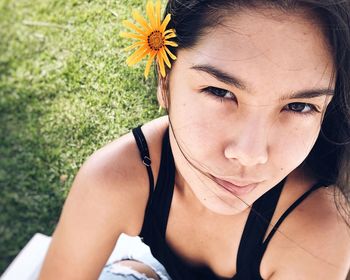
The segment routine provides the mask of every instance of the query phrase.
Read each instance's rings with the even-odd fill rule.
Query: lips
[[[259,183],[255,182],[244,183],[240,182],[235,182],[223,180],[215,177],[213,177],[213,180],[220,186],[231,193],[238,196],[241,195],[247,194],[249,193],[256,188]]]

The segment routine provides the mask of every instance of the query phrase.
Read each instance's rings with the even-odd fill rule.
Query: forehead
[[[210,64],[228,73],[232,73],[237,76],[252,83],[252,87],[260,88],[267,87],[270,91],[272,86],[280,91],[285,87],[288,91],[293,84],[295,90],[319,86],[328,87],[331,79],[333,68],[333,60],[324,35],[316,22],[299,13],[288,14],[272,10],[259,11],[255,10],[244,10],[231,16],[227,16],[223,23],[208,30],[201,38],[194,48],[183,50],[178,52],[179,64],[190,67],[197,64]]]

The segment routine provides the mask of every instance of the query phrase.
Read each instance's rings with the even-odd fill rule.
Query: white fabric
[[[32,238],[20,252],[14,260],[5,271],[0,278],[0,280],[37,280],[42,264],[51,241],[51,237],[44,235],[40,233],[36,233]],[[112,265],[110,269],[116,269],[113,263],[117,262],[117,261],[126,259],[139,261],[147,265],[155,271],[161,280],[171,280],[162,264],[153,257],[149,247],[142,242],[141,238],[137,236],[133,237],[125,234],[121,234],[110,257],[109,258],[106,265]]]
[[[121,234],[111,255],[107,262],[107,265],[111,264],[117,261],[124,260],[135,260],[143,263],[151,267],[157,274],[161,280],[171,280],[171,278],[166,271],[164,267],[158,260],[154,258],[150,250],[149,246],[142,242],[141,238],[138,236],[129,236],[125,234]]]

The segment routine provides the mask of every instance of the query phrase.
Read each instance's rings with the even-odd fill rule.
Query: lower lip
[[[256,183],[243,186],[238,186],[231,183],[214,177],[214,181],[218,184],[223,188],[233,194],[238,196],[247,194],[254,190],[258,184]]]

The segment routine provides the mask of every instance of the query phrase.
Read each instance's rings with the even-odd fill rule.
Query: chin
[[[230,193],[222,194],[221,193],[213,196],[213,194],[206,196],[201,197],[203,198],[198,198],[201,204],[208,210],[217,214],[224,215],[231,215],[238,214],[244,211],[249,208],[251,203],[249,203],[248,199],[237,197]]]

